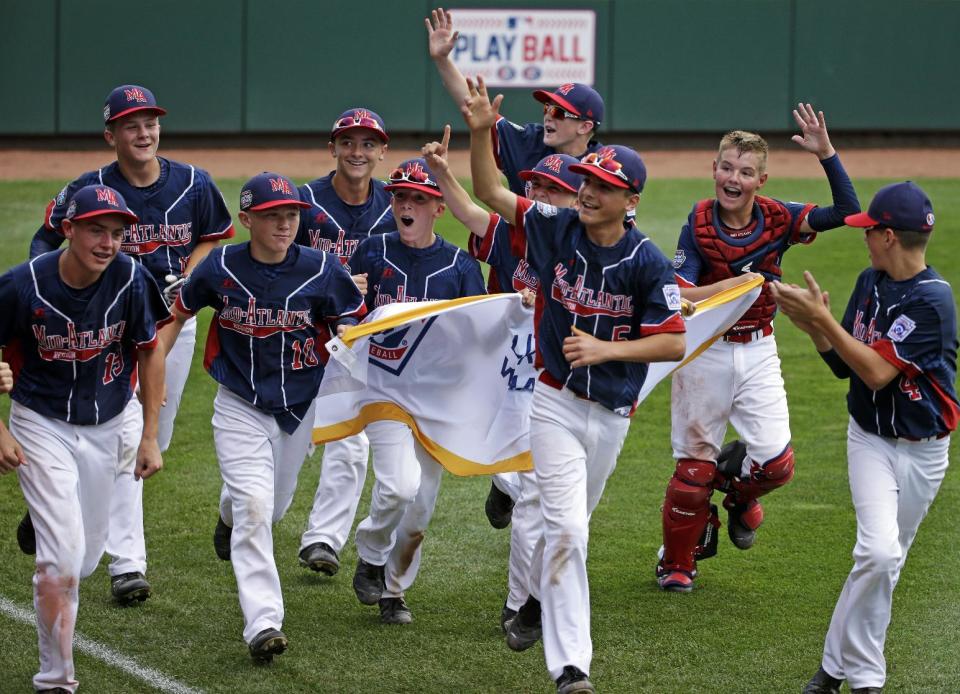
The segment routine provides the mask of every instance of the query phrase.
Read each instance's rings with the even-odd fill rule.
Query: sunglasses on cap
[[[579,116],[563,109],[555,104],[543,103],[543,111],[545,115],[549,115],[553,119],[562,121],[566,119],[575,120],[581,120],[583,119]]]
[[[360,127],[371,129],[378,132],[383,133],[383,129],[377,120],[368,116],[345,116],[336,121],[333,127],[334,132],[345,128]]]
[[[398,167],[389,173],[389,181],[393,183],[408,182],[431,186],[437,186],[436,182],[431,179],[427,171],[419,167],[406,170]]]
[[[594,166],[614,175],[621,179],[633,188],[627,176],[622,170],[622,164],[616,161],[612,155],[602,159],[598,153],[591,152],[581,159],[581,164],[585,165]]]

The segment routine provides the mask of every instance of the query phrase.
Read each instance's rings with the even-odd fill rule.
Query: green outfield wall
[[[164,130],[180,134],[324,133],[343,108],[364,105],[382,114],[392,132],[433,132],[446,122],[463,127],[427,56],[424,20],[432,4],[423,0],[154,0],[150,3],[97,0],[0,0],[0,136],[75,135],[100,131],[103,98],[114,85],[130,82],[149,86],[168,110]],[[461,7],[593,9],[597,20],[596,82],[609,111],[603,130],[636,133],[722,131],[736,126],[771,131],[791,129],[790,107],[800,99],[827,109],[832,129],[883,132],[960,131],[960,92],[956,70],[960,59],[960,0],[526,0],[516,3],[470,0]],[[539,119],[539,107],[525,90],[509,89],[503,112],[513,120]]]

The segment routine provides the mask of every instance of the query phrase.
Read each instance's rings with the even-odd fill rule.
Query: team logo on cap
[[[557,88],[556,92],[564,96],[568,95],[570,91],[572,91],[575,87],[575,83],[566,83]]]
[[[136,88],[124,89],[125,99],[126,97],[127,102],[148,103],[148,100],[142,89]]]
[[[293,196],[293,191],[288,181],[283,178],[269,178],[271,188],[273,192],[279,192],[286,196]]]
[[[542,167],[550,170],[558,174],[560,173],[562,169],[563,161],[558,155],[549,155],[541,164]]]
[[[119,207],[119,204],[117,200],[116,194],[111,188],[97,188],[97,202],[105,202],[113,207]]]
[[[927,225],[932,227],[934,224],[935,219],[934,214],[931,212],[926,214],[926,223]]]
[[[66,200],[67,187],[64,187],[59,193],[56,198],[56,205],[62,205]]]
[[[76,201],[72,201],[68,207],[66,214],[66,218],[71,218],[75,215],[77,207]]]
[[[240,203],[241,209],[245,209],[249,207],[252,203],[253,195],[251,190],[248,189],[241,192]]]

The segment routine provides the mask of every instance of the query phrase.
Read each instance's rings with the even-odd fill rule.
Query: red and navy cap
[[[551,180],[570,192],[576,193],[582,182],[582,176],[569,168],[578,164],[578,160],[574,157],[564,154],[552,154],[541,159],[533,169],[520,171],[518,175],[522,180],[529,181],[536,175]]]
[[[845,224],[852,227],[887,227],[895,230],[929,232],[933,229],[935,218],[931,201],[924,191],[911,180],[888,185],[877,191],[867,211],[845,217]]]
[[[311,207],[308,203],[301,201],[297,187],[290,179],[280,174],[268,172],[264,172],[250,179],[241,189],[240,206],[240,211],[257,211],[284,205],[293,205],[303,208]]]
[[[126,222],[139,222],[138,216],[129,209],[121,193],[108,186],[97,184],[83,187],[78,190],[70,200],[65,217],[72,222],[98,216],[114,214],[121,216]]]
[[[596,151],[588,154],[581,159],[580,163],[570,166],[570,170],[579,174],[591,174],[614,186],[631,190],[636,193],[642,192],[647,175],[645,166],[639,154],[630,147],[619,145],[608,145],[600,148]]]
[[[363,108],[349,109],[339,116],[333,125],[330,138],[333,142],[337,136],[347,131],[360,128],[372,131],[385,142],[389,142],[389,138],[386,132],[384,122],[380,116],[371,110]]]
[[[584,120],[589,120],[598,124],[603,120],[604,112],[604,102],[599,93],[589,86],[581,83],[568,83],[562,85],[552,92],[537,90],[532,93],[534,97],[538,102],[555,104],[564,110]]]
[[[410,189],[419,191],[435,197],[444,197],[424,158],[415,158],[404,161],[389,174],[389,183],[385,186],[385,190],[390,191],[401,189]]]
[[[154,112],[158,115],[166,115],[166,110],[158,106],[153,93],[147,88],[136,85],[123,85],[112,90],[105,101],[104,110],[104,122],[108,123],[134,112],[142,110],[149,110]]]

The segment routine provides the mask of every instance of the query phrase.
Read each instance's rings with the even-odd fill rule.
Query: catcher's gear
[[[715,464],[711,461],[691,459],[681,459],[677,462],[675,473],[668,484],[662,515],[665,554],[661,566],[667,570],[678,569],[692,574],[695,570],[694,552],[702,537],[710,515],[709,501],[716,470]]]
[[[186,277],[169,274],[164,278],[167,285],[162,291],[163,298],[169,308],[173,305],[182,287],[186,280]]]

